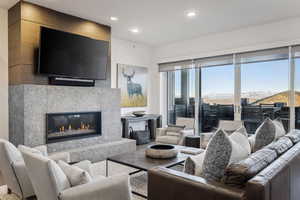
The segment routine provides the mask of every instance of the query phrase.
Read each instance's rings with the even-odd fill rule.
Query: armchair
[[[181,128],[177,128],[177,130],[174,130],[174,127],[171,126],[163,128],[158,128],[157,131],[156,142],[158,143],[162,143],[178,145],[184,145],[186,136],[193,135],[194,135],[194,131],[195,119],[193,118],[184,118],[178,117],[176,121],[176,126],[183,127],[180,129]]]
[[[0,167],[2,174],[4,182],[8,187],[9,191],[24,199],[31,197],[35,195],[31,182],[28,176],[23,157],[19,150],[10,142],[2,139],[0,139]],[[54,158],[61,160],[69,161],[70,157],[68,153],[59,153],[57,154],[52,154],[48,156]],[[46,146],[40,146],[36,148],[45,155],[48,155]]]
[[[41,155],[32,153],[28,151],[22,151],[26,166],[38,199],[49,200],[80,200],[84,199],[95,200],[131,200],[131,193],[129,181],[129,176],[125,174],[125,175],[114,176],[109,178],[101,177],[93,179],[91,182],[77,186],[71,187],[64,173],[54,161],[48,158]]]

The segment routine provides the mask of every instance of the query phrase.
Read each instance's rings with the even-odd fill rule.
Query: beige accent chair
[[[179,126],[186,127],[183,129],[175,132],[170,130],[172,129],[171,127],[159,128],[157,129],[156,142],[159,143],[167,144],[180,145],[185,145],[185,137],[187,136],[194,135],[195,131],[195,119],[193,118],[189,118],[177,117],[176,121],[176,125]]]
[[[219,123],[217,128],[216,129],[216,130],[221,129],[230,134],[231,133],[232,133],[241,127],[244,126],[244,122],[242,121],[224,120],[219,120]],[[215,131],[211,132],[203,133],[200,134],[201,140],[201,148],[205,149],[206,148],[209,141],[212,137],[214,135]]]
[[[43,200],[103,200],[131,200],[131,192],[129,180],[129,175],[125,174],[120,175],[106,178],[102,176],[94,178],[91,182],[84,184],[72,187],[69,182],[67,177],[57,163],[45,156],[27,151],[21,151],[23,155],[26,165],[27,170],[35,191],[38,199]]]
[[[0,139],[0,167],[2,174],[4,182],[7,186],[10,192],[14,193],[21,198],[24,199],[31,197],[35,195],[31,182],[28,176],[23,158],[20,152],[13,144],[6,140]],[[59,153],[48,156],[56,160],[63,160],[67,162],[71,159],[68,153]],[[40,146],[35,148],[44,153],[42,154],[48,155],[46,146]]]

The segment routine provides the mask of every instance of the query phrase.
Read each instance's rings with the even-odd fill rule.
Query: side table
[[[185,141],[185,146],[189,147],[200,148],[200,136],[186,136]]]

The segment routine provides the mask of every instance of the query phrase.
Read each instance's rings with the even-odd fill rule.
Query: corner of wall
[[[8,86],[8,11],[4,9],[0,8],[0,61],[0,103],[1,107],[0,112],[0,138],[7,139],[8,139]]]

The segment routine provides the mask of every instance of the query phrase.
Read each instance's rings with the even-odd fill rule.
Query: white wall
[[[159,113],[159,78],[158,67],[154,64],[153,59],[153,49],[146,45],[128,41],[112,37],[112,44],[111,42],[112,48],[111,50],[112,54],[112,82],[111,84],[113,88],[117,87],[116,83],[117,81],[117,65],[118,63],[122,64],[126,64],[145,67],[148,67],[148,72],[149,72],[147,85],[148,85],[148,107],[126,108],[121,109],[122,115],[136,110],[144,110],[149,113]]]
[[[0,138],[8,139],[8,33],[7,14],[7,10],[0,8]]]
[[[295,18],[276,22],[257,26],[252,26],[237,30],[204,36],[190,40],[182,41],[158,47],[155,51],[155,59],[156,63],[188,59],[226,54],[247,51],[277,47],[285,46],[295,44],[300,44],[300,18]]]
[[[159,63],[177,61],[181,60],[205,57],[235,53],[240,52],[257,50],[300,44],[300,17],[276,22],[257,26],[253,26],[237,30],[204,36],[190,40],[182,41],[166,45],[159,47],[154,50],[154,59],[156,64]],[[160,108],[166,110],[160,110],[160,113],[163,114],[163,118],[166,118],[167,99],[164,97],[166,92],[161,92],[160,103]],[[163,81],[163,76],[161,76],[161,84]],[[165,91],[162,87],[160,91]],[[163,84],[159,85],[164,88]]]

